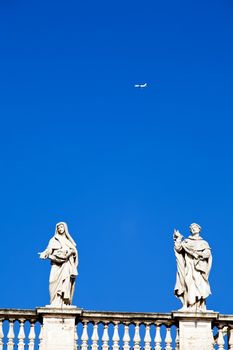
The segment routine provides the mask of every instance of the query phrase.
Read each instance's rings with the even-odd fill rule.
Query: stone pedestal
[[[48,306],[49,307],[37,308],[37,314],[42,316],[43,320],[43,328],[41,345],[40,350],[75,350],[75,320],[77,316],[81,314],[81,310],[75,307],[70,306],[70,307],[57,308],[53,308]]]
[[[208,312],[203,313],[199,312],[195,313],[191,312],[173,312],[173,317],[178,320],[179,326],[179,350],[209,350],[213,349],[212,322],[217,319],[219,313],[212,312]]]

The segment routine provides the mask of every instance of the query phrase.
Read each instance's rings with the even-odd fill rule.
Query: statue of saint
[[[177,264],[177,273],[175,289],[174,291],[176,296],[181,300],[183,306],[179,311],[206,312],[206,306],[205,302],[207,297],[211,294],[210,288],[208,280],[212,262],[211,250],[208,243],[200,237],[201,226],[195,223],[190,225],[190,229],[191,235],[187,238],[185,240],[178,230],[174,230],[174,247]]]
[[[50,259],[51,263],[51,269],[49,281],[50,301],[50,305],[56,307],[61,307],[64,305],[71,305],[74,291],[75,281],[78,274],[77,270],[78,262],[78,254],[75,243],[68,231],[67,223],[63,222],[60,222],[56,224],[55,234],[50,240],[47,248],[41,253],[39,253],[41,259]]]

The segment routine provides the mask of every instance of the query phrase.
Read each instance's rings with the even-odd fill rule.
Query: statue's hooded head
[[[192,223],[189,228],[192,235],[195,235],[200,233],[202,228],[201,227],[200,225],[196,223]]]
[[[60,222],[56,224],[55,235],[57,236],[62,235],[64,234],[69,241],[75,246],[76,246],[76,245],[73,239],[69,233],[67,224],[64,222]]]

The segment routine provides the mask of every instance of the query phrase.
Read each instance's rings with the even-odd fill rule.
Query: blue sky
[[[48,287],[49,263],[38,259],[37,252],[42,251],[53,234],[56,222],[65,220],[78,246],[80,258],[79,276],[73,303],[84,309],[169,312],[180,307],[180,303],[173,295],[176,269],[172,236],[174,227],[187,235],[190,222],[197,222],[203,226],[203,236],[212,246],[214,261],[210,278],[212,294],[207,303],[208,308],[224,313],[233,313],[232,254],[233,235],[232,222],[233,194],[232,132],[233,100],[233,6],[231,0],[161,1],[51,1],[0,1],[0,105],[1,127],[1,259],[1,307],[35,308],[49,303]],[[133,84],[147,82],[149,87],[143,90],[135,89]]]

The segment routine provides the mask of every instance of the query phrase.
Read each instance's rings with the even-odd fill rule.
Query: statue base
[[[179,350],[209,350],[213,348],[213,343],[212,322],[217,319],[219,314],[215,312],[210,311],[202,312],[191,312],[177,311],[173,312],[173,316],[179,323]]]
[[[76,328],[75,324],[76,318],[80,316],[83,311],[74,306],[70,305],[65,306],[61,307],[52,307],[49,305],[41,308],[37,308],[37,313],[43,317],[43,328],[41,344],[40,349],[45,350],[75,350],[76,346],[75,342]]]

